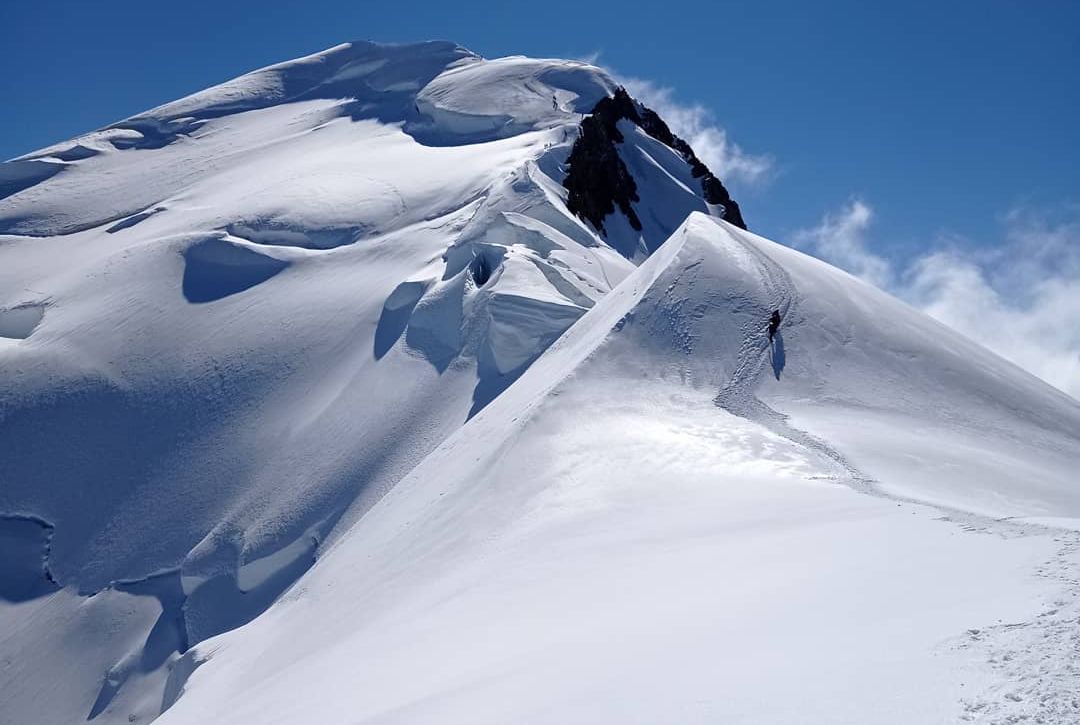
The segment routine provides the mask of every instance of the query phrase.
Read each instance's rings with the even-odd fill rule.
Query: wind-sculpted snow
[[[234,243],[225,238],[212,237],[192,244],[185,252],[185,270],[182,284],[184,297],[190,302],[197,303],[212,302],[249,289],[273,277],[288,266],[288,262],[265,255],[249,247]]]
[[[57,587],[48,566],[51,539],[53,531],[52,524],[33,516],[5,514],[0,516],[0,550],[5,554],[0,563],[0,601],[19,602],[34,599],[52,592]]]
[[[6,198],[35,185],[49,178],[63,170],[65,165],[58,159],[53,161],[39,160],[17,160],[8,162],[0,166],[0,199]]]
[[[450,42],[435,41],[423,44],[394,46],[365,42],[346,43],[307,57],[270,66],[114,124],[111,129],[136,131],[139,137],[120,136],[112,143],[120,148],[159,148],[189,135],[210,119],[302,100],[354,98],[345,108],[354,120],[374,118],[386,122],[399,121],[407,115],[418,92],[447,69],[477,63],[482,59],[467,50]]]
[[[5,614],[15,629],[32,616],[76,648],[34,647],[30,633],[18,647],[21,665],[0,675],[0,721],[148,721],[184,689],[179,672],[201,660],[181,656],[190,646],[251,621],[293,583],[332,542],[444,439],[501,394],[561,335],[634,269],[633,263],[565,208],[564,165],[582,118],[614,85],[602,71],[583,63],[510,58],[487,62],[450,42],[401,46],[355,43],[261,70],[0,166],[0,476],[0,512],[33,515],[50,524],[49,574],[56,580]],[[35,688],[51,679],[60,679],[66,691],[43,706]],[[659,194],[677,182],[660,173],[640,183]],[[668,235],[682,220],[671,215],[649,229]],[[81,600],[96,602],[94,619],[77,614]],[[618,243],[637,249],[637,236],[627,229]],[[105,634],[83,631],[107,619]]]
[[[537,129],[565,126],[567,114],[588,114],[599,100],[613,91],[615,86],[607,77],[585,63],[566,61],[548,61],[516,57],[499,59],[484,63],[464,63],[441,74],[425,86],[415,99],[419,118],[411,119],[405,129],[421,142],[437,145],[487,141]]]
[[[614,86],[603,72],[582,63],[511,58],[488,62],[448,42],[395,47],[356,43],[262,70],[0,166],[0,526],[8,588],[0,605],[0,722],[60,723],[181,722],[361,722],[558,722],[769,721],[868,722],[926,722],[956,703],[954,657],[932,658],[933,645],[1000,618],[1030,622],[1057,584],[1024,579],[1036,559],[1067,561],[1039,527],[1076,516],[1077,403],[848,276],[702,214],[714,210],[685,154],[628,123],[618,153],[636,182],[638,231],[619,213],[603,218],[604,236],[566,209],[565,165],[584,116]],[[963,525],[1003,533],[986,515],[1020,517],[1002,537],[975,537],[910,499],[935,503]],[[771,348],[764,330],[773,308],[785,317]],[[993,691],[985,666],[969,682]],[[760,688],[781,682],[790,701]]]
[[[44,316],[45,308],[44,304],[27,303],[4,309],[0,309],[0,338],[6,338],[16,340],[28,338],[40,323]]]

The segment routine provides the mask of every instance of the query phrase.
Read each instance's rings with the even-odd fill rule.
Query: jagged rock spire
[[[605,233],[603,219],[617,208],[626,216],[632,228],[639,231],[643,227],[631,203],[640,201],[634,179],[619,155],[617,146],[625,140],[617,125],[619,120],[626,119],[643,129],[648,135],[673,149],[690,165],[692,176],[701,179],[703,198],[707,203],[723,207],[722,218],[741,228],[746,228],[739,207],[722,183],[697,156],[688,143],[674,134],[658,114],[633,99],[624,88],[618,87],[613,95],[600,100],[581,124],[581,132],[568,159],[569,171],[563,183],[568,192],[567,207],[578,217],[590,222],[601,234]]]

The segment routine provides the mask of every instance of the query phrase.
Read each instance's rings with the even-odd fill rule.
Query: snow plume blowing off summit
[[[1060,724],[1075,716],[1076,576],[1080,506],[1080,404],[845,272],[749,233],[737,202],[691,147],[601,70],[580,62],[515,57],[487,60],[449,42],[408,45],[348,44],[259,71],[0,165],[0,541],[0,722],[339,723],[793,722],[898,723],[1029,717]]]

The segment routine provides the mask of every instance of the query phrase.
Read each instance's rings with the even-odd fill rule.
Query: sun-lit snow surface
[[[949,522],[933,509],[863,492],[881,489],[981,507],[992,494],[1013,514],[1080,515],[1080,493],[1068,474],[1079,453],[1080,405],[967,341],[941,342],[942,327],[838,270],[713,219],[697,216],[575,325],[509,390],[435,451],[363,518],[282,601],[248,627],[195,647],[184,662],[197,667],[164,723],[198,722],[224,711],[240,723],[349,722],[587,723],[608,722],[888,723],[955,722],[965,715],[996,723],[1013,714],[1044,712],[1048,722],[1069,723],[1077,714],[1075,536],[968,515]],[[874,426],[826,444],[821,437],[842,416],[875,420],[899,438],[887,441]],[[788,311],[781,362],[761,323],[774,305]],[[936,447],[899,434],[914,425],[936,439]],[[893,462],[906,455],[920,463],[903,472]],[[967,452],[966,470],[954,468],[958,450]],[[975,471],[989,494],[971,490]],[[932,407],[914,400],[934,392]],[[852,449],[859,468],[840,453]]]
[[[510,58],[487,62],[449,42],[403,46],[354,43],[256,72],[0,166],[0,530],[16,584],[0,603],[5,662],[0,721],[68,722],[92,715],[99,721],[147,720],[161,710],[171,655],[260,613],[314,561],[318,551],[465,421],[502,391],[556,338],[635,268],[614,246],[632,250],[645,245],[629,228],[604,240],[566,211],[560,179],[582,115],[615,87],[605,73],[583,63]],[[693,196],[677,221],[649,230],[655,246],[702,200]],[[659,190],[672,183],[664,176],[641,182]],[[68,645],[43,647],[51,636]]]
[[[1043,715],[1046,723],[1076,721],[1077,524],[1080,520],[1080,404],[874,289],[824,264],[700,214],[704,207],[672,152],[632,129],[622,153],[639,186],[643,239],[612,221],[605,241],[565,211],[558,181],[580,117],[612,86],[604,74],[584,64],[511,58],[484,62],[450,43],[400,47],[354,44],[254,73],[0,168],[0,387],[0,541],[9,554],[0,572],[0,722],[148,722],[164,709],[163,723],[509,722],[912,723]],[[779,307],[786,321],[770,346],[764,322]]]

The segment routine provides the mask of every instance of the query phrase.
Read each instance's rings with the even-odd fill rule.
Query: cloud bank
[[[941,239],[913,261],[899,266],[871,250],[869,233],[874,215],[871,206],[859,199],[852,199],[840,210],[825,215],[818,226],[795,233],[796,245],[894,294],[1080,400],[1080,207],[1051,210],[1015,209],[1002,219],[1002,238],[989,246],[976,246],[964,239]]]

